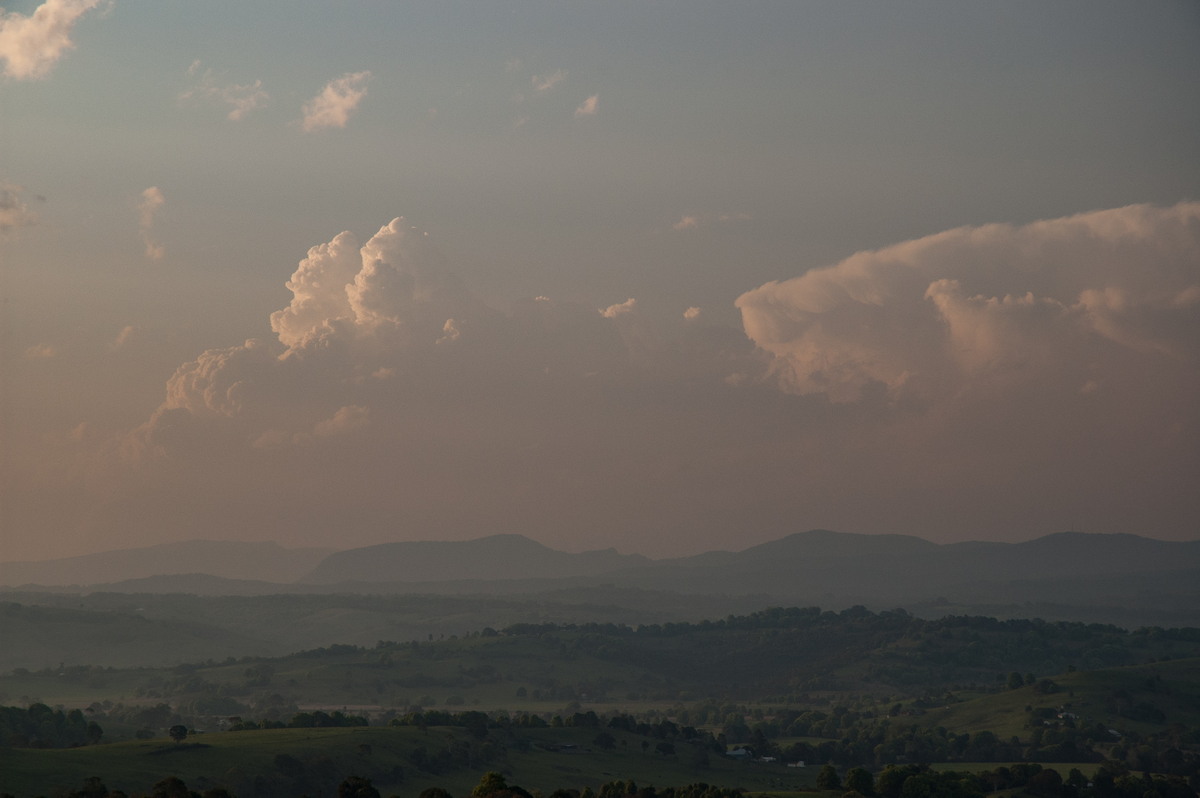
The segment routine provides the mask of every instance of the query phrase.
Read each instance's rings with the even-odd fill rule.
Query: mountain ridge
[[[566,553],[519,534],[492,535],[472,540],[392,542],[342,550],[286,549],[274,543],[191,541],[35,563],[0,564],[0,585],[144,592],[251,593],[356,592],[435,593],[532,592],[572,585],[664,590],[683,594],[770,595],[780,601],[898,603],[946,598],[961,603],[1026,600],[1060,602],[1070,597],[1066,585],[1084,586],[1083,601],[1152,595],[1159,583],[1177,600],[1181,574],[1200,573],[1200,541],[1163,541],[1131,534],[1062,532],[1018,543],[980,541],[940,544],[909,535],[869,535],[816,529],[794,533],[738,551],[712,551],[690,556],[656,560],[611,549]],[[165,554],[168,566],[157,565]]]

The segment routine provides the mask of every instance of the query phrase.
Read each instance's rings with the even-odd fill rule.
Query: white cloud
[[[1082,368],[1111,368],[1130,351],[1158,355],[1165,370],[1200,353],[1193,314],[1175,301],[1200,282],[1200,203],[1185,203],[1169,208],[1134,206],[1017,226],[998,224],[957,229],[874,251],[857,253],[838,264],[750,291],[737,300],[748,336],[771,356],[776,379],[785,390],[799,394],[823,393],[836,401],[856,401],[870,385],[882,386],[892,398],[931,398],[970,388],[1068,379],[1083,384]]]
[[[597,113],[598,103],[598,95],[593,95],[589,97],[575,109],[574,117],[578,119],[583,117],[592,116]]]
[[[550,91],[564,81],[568,74],[565,70],[559,69],[547,75],[534,75],[531,80],[534,91],[538,94],[542,94]]]
[[[601,316],[609,319],[632,312],[636,308],[637,304],[636,299],[631,297],[621,303],[611,305],[599,311]]]
[[[367,93],[366,83],[370,80],[371,74],[368,70],[354,73],[348,73],[328,83],[320,94],[303,105],[302,129],[308,132],[328,127],[344,128],[350,117]]]
[[[683,230],[694,229],[698,227],[699,221],[696,216],[685,215],[681,217],[682,218],[671,227],[676,231]]]
[[[29,16],[0,9],[0,58],[5,64],[5,75],[14,79],[27,79],[44,77],[73,44],[70,37],[73,28],[80,17],[100,4],[100,0],[46,0]]]
[[[140,201],[138,205],[139,215],[139,227],[144,247],[145,256],[152,260],[160,260],[165,254],[165,248],[154,241],[152,234],[156,212],[165,204],[165,197],[158,187],[149,187],[142,192]]]
[[[262,89],[261,80],[256,80],[251,84],[238,84],[218,85],[211,69],[205,69],[199,76],[196,85],[179,95],[180,102],[196,99],[220,103],[231,106],[227,114],[228,119],[238,121],[270,100],[268,93]],[[194,76],[200,71],[201,61],[194,61],[188,71],[188,76]]]
[[[37,219],[36,215],[30,211],[21,196],[24,190],[21,186],[0,182],[0,233],[36,223]]]
[[[698,309],[661,314],[628,300],[605,308],[538,296],[514,302],[507,313],[490,308],[464,287],[411,223],[396,218],[364,242],[345,232],[310,250],[288,282],[293,300],[270,318],[277,338],[206,351],[175,370],[160,408],[128,438],[122,491],[106,488],[96,501],[111,502],[114,528],[131,516],[157,524],[180,517],[216,527],[237,518],[275,535],[339,525],[353,535],[392,534],[400,527],[425,538],[494,528],[497,517],[548,541],[565,528],[609,536],[631,524],[630,546],[648,529],[701,535],[714,546],[734,527],[777,536],[781,519],[829,517],[858,528],[921,533],[934,526],[997,536],[1079,514],[1153,530],[1197,505],[1190,479],[1200,438],[1194,404],[1199,390],[1200,204],[1137,206],[1020,226],[996,225],[958,229],[852,256],[832,266],[749,292],[738,300],[746,332],[697,321]]]
[[[24,353],[25,358],[31,360],[51,359],[58,355],[58,350],[54,345],[46,343],[41,343],[30,346],[26,349]]]

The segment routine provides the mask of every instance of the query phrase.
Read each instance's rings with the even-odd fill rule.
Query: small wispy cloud
[[[689,321],[698,318],[701,314],[701,308],[693,306],[686,309],[683,314],[684,318]]]
[[[131,325],[127,325],[121,330],[109,345],[110,351],[117,351],[123,348],[133,340],[137,333],[137,328]]]
[[[234,121],[240,120],[252,111],[260,107],[270,100],[268,93],[262,89],[261,80],[256,80],[251,84],[238,84],[218,85],[212,69],[204,69],[201,73],[201,62],[197,60],[192,63],[187,72],[188,76],[197,78],[196,85],[179,95],[179,101],[184,102],[194,99],[224,104],[232,107],[227,114],[227,118]]]
[[[575,109],[574,115],[575,119],[596,115],[598,106],[598,94],[589,97]]]
[[[164,256],[165,250],[161,245],[154,241],[152,233],[153,229],[155,214],[165,203],[165,197],[159,188],[153,186],[144,190],[141,195],[141,200],[138,205],[139,215],[139,227],[145,250],[145,256],[152,260],[159,260]]]
[[[367,93],[366,83],[370,80],[371,74],[368,70],[354,73],[348,73],[328,83],[321,93],[303,105],[302,129],[307,132],[331,127],[344,128],[350,117]]]
[[[70,36],[73,28],[80,17],[100,4],[101,0],[46,0],[29,16],[0,9],[0,58],[4,63],[4,75],[17,80],[43,78],[73,45]]]
[[[40,343],[27,348],[24,353],[25,358],[30,360],[49,359],[58,356],[58,350],[54,345],[45,343]]]
[[[738,212],[736,213],[700,213],[683,215],[679,220],[672,225],[672,229],[677,231],[692,230],[712,224],[725,224],[749,221],[752,217],[746,213]]]
[[[637,304],[636,299],[631,297],[621,303],[611,305],[599,311],[601,316],[605,318],[614,318],[631,312],[636,308]]]
[[[0,233],[36,223],[37,216],[30,211],[21,196],[24,190],[21,186],[0,182]]]
[[[568,74],[565,70],[559,69],[547,75],[534,75],[531,80],[534,91],[538,94],[542,94],[548,92],[563,82],[566,78]]]

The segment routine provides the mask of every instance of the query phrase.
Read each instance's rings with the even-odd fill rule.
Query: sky
[[[462,2],[150,0],[3,0],[0,32],[0,560],[42,559],[198,538],[346,548],[400,540],[454,540],[517,532],[568,552],[607,548],[659,557],[745,547],[811,528],[914,535],[937,542],[1026,540],[1068,529],[1193,541],[1200,536],[1200,9],[1191,0],[1023,2]]]

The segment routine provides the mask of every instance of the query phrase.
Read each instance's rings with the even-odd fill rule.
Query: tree
[[[380,794],[377,789],[373,787],[372,782],[368,779],[356,776],[351,776],[346,779],[338,786],[337,793],[338,798],[380,798]]]
[[[190,793],[185,783],[175,776],[171,776],[159,781],[153,786],[151,794],[152,798],[190,798]]]
[[[181,724],[172,725],[168,730],[168,734],[172,740],[178,743],[182,742],[188,735],[188,730],[186,726]]]
[[[452,798],[451,794],[443,788],[439,787],[431,787],[424,790],[419,794],[418,798]]]
[[[873,795],[874,789],[874,780],[871,773],[864,768],[860,767],[856,767],[848,770],[845,782],[845,788],[849,791],[854,791],[865,796]]]
[[[817,776],[816,785],[819,789],[826,790],[836,790],[841,789],[841,785],[840,778],[835,767],[827,764],[821,768]]]
[[[482,777],[480,781],[472,790],[471,794],[472,798],[484,798],[495,793],[507,790],[508,786],[502,774],[495,771],[489,771]]]

